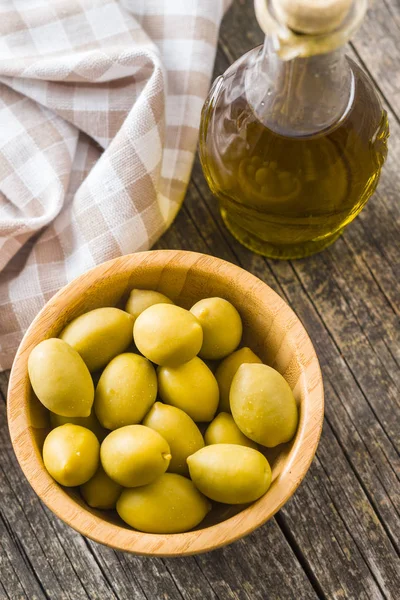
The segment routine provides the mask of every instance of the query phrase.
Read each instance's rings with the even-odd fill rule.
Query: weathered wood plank
[[[354,243],[348,244],[347,237],[340,240],[326,253],[326,258],[329,263],[328,268],[331,268],[333,278],[343,298],[365,336],[365,340],[372,346],[374,352],[380,359],[397,389],[400,389],[400,337],[399,318],[394,308],[372,274],[368,264],[359,254],[354,251]],[[396,294],[396,287],[399,288],[399,304],[400,302],[400,288],[396,281],[392,290]],[[353,268],[354,262],[358,263],[357,268]],[[353,293],[356,288],[357,294]]]
[[[89,593],[101,592],[105,599],[111,598],[115,600],[115,596],[107,590],[101,573],[88,553],[84,552],[85,544],[84,539],[70,528],[64,525],[44,507],[26,481],[18,465],[9,441],[5,412],[5,403],[0,398],[0,450],[2,459],[0,466],[0,487],[2,499],[0,511],[14,537],[12,549],[14,553],[12,563],[18,575],[22,579],[24,572],[29,572],[31,578],[35,572],[47,597],[63,600],[86,600]],[[30,579],[26,586],[29,599],[35,590],[35,584]],[[6,578],[3,583],[7,584]]]
[[[399,15],[399,4],[397,0],[387,0],[383,2],[370,2],[367,14],[360,28],[353,41],[354,46],[362,61],[371,75],[378,84],[381,91],[395,111],[399,111],[400,103],[399,78],[398,62],[400,54]]]
[[[170,576],[172,582],[181,597],[185,600],[216,600],[217,596],[197,564],[196,560],[192,557],[166,559],[162,560],[162,566],[166,569]],[[145,573],[147,578],[147,567],[146,562],[142,558],[140,561],[142,569],[142,573]],[[160,597],[164,590],[164,586],[161,581],[158,587]]]
[[[0,580],[0,599],[3,600],[9,600],[9,596],[6,591],[3,585]],[[1,575],[1,570],[0,572],[0,577]],[[21,599],[21,596],[20,597]]]
[[[160,558],[155,558],[139,557],[127,554],[120,553],[116,553],[128,574],[134,574],[140,585],[145,597],[149,600],[153,598],[162,600],[164,597],[169,600],[181,600],[182,596],[168,570]]]
[[[0,517],[0,575],[2,586],[5,586],[3,597],[12,599],[29,599],[28,591],[36,598],[40,600],[45,597],[41,590],[32,570],[28,569],[21,556],[20,551],[15,541],[15,537],[10,529],[10,525],[6,523],[4,517]]]
[[[393,103],[391,95],[386,95],[383,99],[383,105],[388,114],[390,127],[389,150],[388,157],[383,169],[378,189],[368,204],[367,210],[363,210],[355,222],[346,231],[346,240],[359,260],[363,260],[395,314],[399,315],[400,309],[400,271],[399,250],[400,228],[400,205],[398,201],[398,191],[400,184],[400,173],[398,167],[398,162],[400,154],[400,123],[398,115],[400,108],[398,104]],[[349,50],[349,55],[360,63],[360,57],[356,43]],[[398,344],[395,349],[397,363],[400,359]],[[375,82],[374,73],[368,70]],[[362,67],[367,66],[361,61]]]
[[[113,591],[118,599],[142,600],[147,598],[145,593],[138,580],[134,571],[126,568],[121,559],[122,554],[117,552],[110,548],[101,545],[87,539],[87,545],[89,550],[93,555]]]
[[[329,535],[323,535],[324,543],[329,546],[333,535],[336,539],[343,557],[335,556],[335,552],[329,551],[328,556],[331,563],[329,574],[333,571],[339,575],[344,590],[349,598],[362,596],[362,586],[368,597],[378,598],[382,595],[386,598],[397,598],[400,581],[398,557],[360,484],[354,481],[354,474],[348,467],[346,459],[329,425],[326,424],[317,459],[308,479],[307,483],[313,491],[314,500],[313,505],[306,501],[306,490],[302,488],[294,499],[295,508],[290,502],[282,511],[291,531],[296,531],[296,523],[299,516],[299,509],[308,526],[315,510],[318,506],[331,531]],[[304,555],[311,561],[317,560],[319,565],[321,560],[321,551],[314,557],[313,544],[306,546],[302,544]],[[322,519],[318,515],[315,531],[320,531],[319,527],[323,526]],[[320,582],[325,591],[329,589],[330,581]],[[310,561],[310,566],[315,574],[317,565]],[[313,533],[313,527],[309,527],[309,535]],[[331,594],[335,597],[336,592],[332,589]],[[321,577],[327,577],[322,570]],[[332,565],[337,559],[337,565]]]
[[[309,586],[304,586],[304,574],[298,564],[289,565],[287,559],[287,549],[282,545],[281,540],[282,533],[277,526],[274,518],[262,527],[244,539],[239,541],[232,545],[217,551],[197,557],[197,559],[206,573],[216,590],[220,590],[219,598],[230,598],[226,593],[226,583],[236,587],[238,595],[233,597],[243,598],[244,594],[239,595],[240,586],[250,600],[265,600],[265,598],[280,600],[292,600],[295,589],[297,596],[303,600],[318,597],[315,591]],[[290,585],[288,585],[288,570],[290,570]]]
[[[345,362],[356,380],[368,403],[374,412],[377,419],[397,450],[400,450],[400,429],[398,421],[392,417],[400,408],[398,391],[395,383],[389,374],[376,348],[368,339],[349,305],[344,298],[342,290],[338,285],[336,275],[338,258],[341,262],[341,250],[345,253],[345,244],[340,241],[336,249],[316,256],[308,261],[298,261],[295,270],[323,321],[339,351],[345,358]],[[356,279],[352,278],[353,290],[356,285]],[[342,273],[346,268],[345,264],[341,269]],[[350,278],[353,271],[348,274]],[[356,296],[354,302],[358,301]]]
[[[354,252],[367,266],[393,311],[398,315],[400,310],[399,293],[400,270],[398,257],[393,263],[387,255],[391,248],[398,248],[400,226],[395,229],[395,219],[386,208],[387,204],[382,201],[380,188],[369,203],[366,210],[362,212],[354,223],[346,231],[346,242],[350,244]],[[388,176],[385,169],[382,179],[383,185]],[[381,222],[384,217],[384,225],[377,228],[376,223]],[[393,198],[390,202],[390,206],[394,205],[398,200]]]

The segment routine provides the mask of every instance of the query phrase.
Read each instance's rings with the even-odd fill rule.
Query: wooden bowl
[[[211,550],[244,536],[271,518],[292,495],[307,472],[317,447],[323,423],[323,386],[318,360],[310,339],[298,318],[285,302],[262,281],[238,267],[210,256],[184,251],[153,251],[124,256],[100,265],[79,277],[56,294],[45,306],[32,323],[22,341],[13,364],[8,395],[8,419],[12,443],[23,472],[39,497],[64,522],[89,538],[117,549],[141,554],[171,556],[192,554]],[[230,507],[223,505],[215,508],[197,530],[182,534],[166,535],[146,534],[129,529],[113,512],[92,510],[82,500],[77,490],[61,488],[45,470],[41,455],[42,444],[49,430],[48,413],[33,395],[28,376],[27,365],[28,356],[35,345],[47,338],[57,336],[67,323],[80,314],[98,307],[122,305],[133,287],[158,290],[188,309],[201,298],[219,296],[226,298],[240,311],[244,327],[244,341],[268,364],[278,369],[290,384],[300,409],[300,419],[297,434],[292,442],[265,452],[272,466],[273,482],[267,494],[254,503],[245,507]]]

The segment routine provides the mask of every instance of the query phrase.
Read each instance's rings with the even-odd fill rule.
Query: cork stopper
[[[340,27],[348,14],[353,4],[353,0],[271,0],[271,4],[279,22],[285,25],[292,30],[301,33],[313,35],[325,34],[333,31]]]

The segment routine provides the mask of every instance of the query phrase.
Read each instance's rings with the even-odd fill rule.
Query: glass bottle
[[[376,188],[387,152],[388,122],[373,83],[365,72],[351,59],[345,55],[343,47],[360,23],[366,11],[367,0],[336,0],[338,9],[343,10],[342,21],[316,18],[296,19],[303,31],[295,31],[289,27],[290,13],[281,10],[291,4],[309,4],[312,9],[328,0],[256,0],[257,17],[266,35],[264,44],[245,54],[215,81],[203,108],[200,132],[200,155],[204,173],[210,187],[219,200],[222,217],[229,230],[242,244],[256,252],[269,257],[285,259],[305,257],[323,249],[335,241],[346,226],[356,217]],[[327,31],[332,24],[336,28]]]

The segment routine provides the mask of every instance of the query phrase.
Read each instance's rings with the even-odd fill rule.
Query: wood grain
[[[105,598],[163,600],[194,597],[248,600],[311,599],[398,598],[400,563],[398,556],[400,524],[400,458],[375,406],[389,385],[398,384],[400,359],[399,327],[400,287],[399,239],[400,233],[398,191],[400,187],[400,115],[398,66],[400,59],[400,5],[398,0],[375,2],[353,44],[354,54],[377,82],[390,118],[389,156],[376,194],[338,242],[320,256],[287,264],[264,260],[241,247],[225,231],[197,161],[185,203],[173,226],[158,243],[159,248],[187,249],[212,254],[240,265],[262,279],[290,303],[306,327],[317,350],[325,381],[326,421],[316,458],[301,487],[275,518],[243,540],[212,553],[181,559],[156,559],[131,556],[91,542],[81,543],[81,536],[43,507],[20,471],[10,447],[3,411],[0,416],[2,465],[8,480],[1,478],[0,525],[0,598],[101,599]],[[262,36],[254,20],[251,0],[236,0],[224,23],[218,51],[215,75],[222,73],[230,62],[261,41]],[[390,381],[371,389],[359,380],[363,373],[363,353],[366,346]],[[336,326],[334,313],[339,305],[342,322],[351,319],[350,331]],[[353,333],[363,342],[363,348],[348,355]],[[399,417],[392,395],[386,399],[393,416],[392,429]],[[0,374],[0,389],[5,399],[8,376]],[[329,289],[319,297],[321,284]]]
[[[322,381],[317,358],[306,332],[293,312],[275,292],[257,278],[236,266],[216,258],[197,253],[174,250],[160,250],[121,257],[94,268],[61,290],[49,301],[30,326],[19,348],[12,368],[8,393],[8,422],[14,450],[24,473],[38,495],[53,512],[67,523],[91,539],[119,549],[142,554],[174,556],[211,550],[241,537],[265,522],[283,505],[296,489],[307,471],[315,452],[321,432],[323,416],[323,394]],[[41,449],[47,425],[37,420],[32,408],[34,404],[27,369],[27,359],[32,349],[44,339],[57,336],[69,321],[87,311],[102,306],[115,306],[125,299],[134,287],[161,291],[181,306],[188,308],[201,298],[221,296],[232,302],[241,315],[244,330],[243,343],[249,345],[267,363],[279,370],[291,386],[300,410],[299,427],[293,442],[284,445],[272,463],[272,484],[267,494],[255,503],[236,514],[231,511],[218,513],[214,510],[201,528],[195,531],[176,535],[151,535],[133,531],[111,517],[86,506],[76,492],[63,490],[47,473],[41,457]]]

